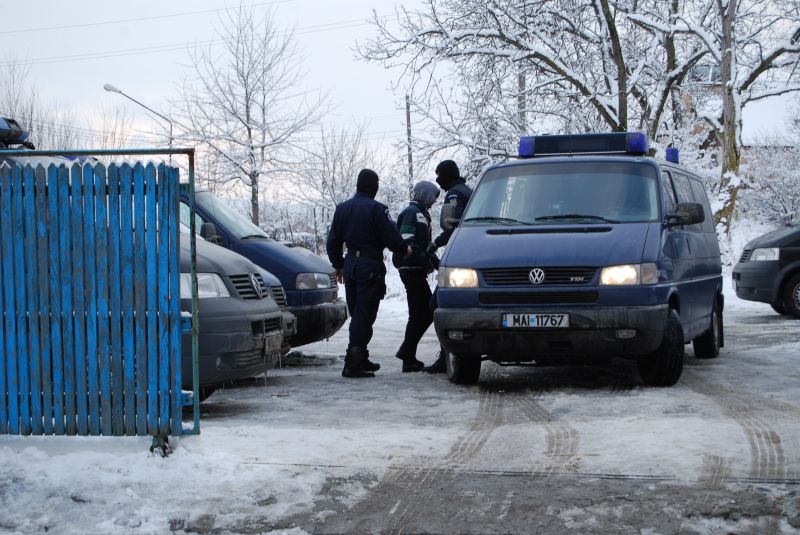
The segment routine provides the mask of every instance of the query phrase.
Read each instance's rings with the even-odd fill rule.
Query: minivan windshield
[[[238,239],[257,238],[268,238],[265,232],[242,215],[230,207],[222,200],[207,192],[198,192],[195,197],[196,203],[212,216],[218,220],[221,225]]]
[[[656,168],[640,162],[588,162],[559,162],[509,166],[487,170],[476,190],[462,220],[463,225],[525,225],[647,222],[659,220]]]

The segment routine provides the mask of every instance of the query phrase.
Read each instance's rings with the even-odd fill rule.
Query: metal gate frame
[[[193,420],[191,428],[184,426],[181,419],[177,423],[173,421],[171,433],[165,433],[163,428],[153,434],[154,444],[166,451],[167,434],[180,435],[200,434],[199,419],[199,391],[198,346],[199,323],[198,318],[198,292],[196,266],[196,242],[195,201],[195,150],[191,148],[166,149],[154,148],[149,149],[87,150],[0,150],[0,156],[18,157],[23,156],[69,157],[118,156],[163,156],[184,155],[188,157],[188,171],[190,216],[190,262],[192,289],[191,294],[191,323],[190,328],[192,344],[192,381],[193,387],[191,401],[193,409]],[[187,325],[186,319],[181,312],[180,331],[186,333]],[[188,401],[181,390],[179,401],[181,406],[188,406]],[[115,428],[113,435],[131,435],[127,432],[118,432]],[[6,422],[2,422],[0,434],[6,432],[5,426]],[[7,386],[3,385],[1,395],[5,392]],[[178,366],[180,366],[180,355],[177,355]],[[84,434],[104,434],[102,433],[80,433]],[[5,365],[0,362],[0,370]]]

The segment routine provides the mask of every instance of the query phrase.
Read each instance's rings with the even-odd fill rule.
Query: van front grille
[[[338,284],[335,273],[329,273],[329,276],[331,288],[337,288]]]
[[[751,249],[745,249],[742,254],[739,261],[741,262],[745,262],[749,261],[752,251]]]
[[[285,308],[287,305],[287,298],[284,289],[280,284],[276,286],[272,286],[271,288],[273,295],[273,297],[277,304],[281,308]]]
[[[262,299],[267,297],[269,294],[266,285],[260,275],[256,273],[254,274],[233,275],[229,277],[236,290],[240,298],[246,300]],[[257,292],[252,280],[251,276],[254,276],[261,290]]]
[[[592,282],[596,271],[596,267],[542,267],[541,269],[544,273],[544,278],[538,286],[588,284]],[[494,268],[481,270],[485,283],[491,286],[531,286],[530,274],[534,267],[522,267],[520,268]]]
[[[582,304],[595,303],[598,298],[598,293],[593,291],[588,292],[483,292],[479,293],[479,300],[481,304],[492,305],[528,305],[551,304],[571,304],[578,303]]]

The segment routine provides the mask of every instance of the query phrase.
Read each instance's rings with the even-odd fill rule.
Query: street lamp
[[[132,101],[165,121],[169,124],[169,148],[172,149],[173,141],[173,122],[169,118],[147,106],[124,92],[112,84],[106,83],[103,87],[106,91],[118,93]],[[170,159],[171,161],[171,154]]]

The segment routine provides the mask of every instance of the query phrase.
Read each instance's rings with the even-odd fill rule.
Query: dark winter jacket
[[[444,200],[444,205],[451,204],[456,206],[454,217],[460,220],[468,202],[472,194],[472,190],[467,186],[464,179],[459,177],[459,178],[449,181],[448,188]],[[438,248],[444,247],[447,244],[454,229],[446,230],[444,223],[444,217],[440,217],[440,224],[442,231],[434,241],[434,245]],[[441,215],[444,216],[444,210]]]
[[[401,254],[395,253],[392,258],[394,266],[401,270],[413,269],[426,271],[438,268],[438,258],[429,252],[428,248],[431,242],[432,233],[431,228],[431,218],[425,205],[418,202],[412,201],[400,214],[397,219],[397,227],[405,242],[412,247],[412,255],[406,258]]]

